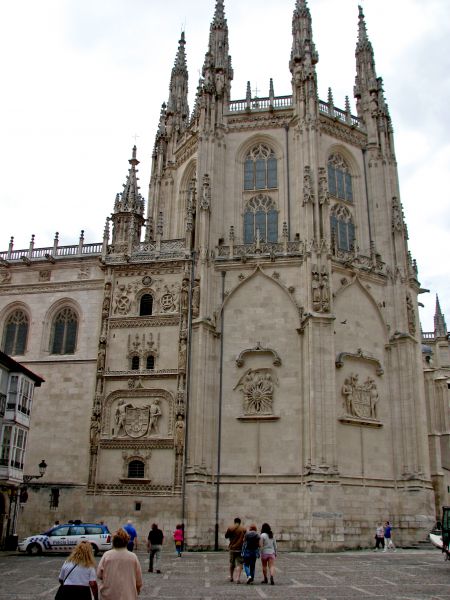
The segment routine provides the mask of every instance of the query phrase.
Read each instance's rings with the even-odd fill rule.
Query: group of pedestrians
[[[138,558],[134,552],[138,546],[137,532],[130,519],[127,524],[117,530],[112,537],[112,549],[105,552],[96,568],[92,547],[89,541],[80,541],[63,564],[59,576],[60,587],[57,592],[55,600],[91,600],[92,596],[96,600],[111,600],[136,600],[143,585],[142,571]],[[149,572],[161,573],[160,565],[161,553],[164,540],[164,534],[157,524],[153,522],[147,538],[147,547],[149,554]],[[179,523],[173,533],[177,557],[181,557],[184,543],[184,527]]]
[[[384,526],[380,521],[377,525],[375,533],[375,546],[374,550],[381,550],[385,552],[389,549],[395,552],[396,548],[392,539],[392,527],[389,521],[385,521]]]
[[[270,579],[270,584],[274,586],[275,562],[277,554],[277,545],[270,526],[268,523],[263,523],[260,534],[258,534],[256,525],[252,524],[246,529],[241,523],[241,519],[236,517],[233,524],[227,530],[224,537],[229,540],[229,582],[241,583],[240,579],[243,568],[247,577],[247,584],[253,584],[255,577],[255,568],[257,559],[261,558],[263,577],[262,584],[268,584]]]

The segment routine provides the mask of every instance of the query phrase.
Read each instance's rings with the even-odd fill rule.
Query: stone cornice
[[[100,449],[125,449],[129,450],[144,449],[174,449],[174,440],[169,438],[165,439],[147,439],[143,440],[126,438],[127,439],[100,439]]]
[[[109,326],[111,329],[126,328],[135,328],[152,327],[174,325],[179,325],[180,321],[180,317],[178,313],[173,315],[160,315],[145,317],[140,316],[134,317],[111,317],[109,320]]]
[[[15,285],[1,285],[0,290],[0,296],[14,295],[33,294],[51,292],[51,293],[58,292],[94,290],[93,289],[103,290],[104,280],[82,280],[64,283],[46,283]]]
[[[331,137],[339,139],[344,142],[351,144],[360,148],[365,147],[367,141],[367,137],[363,132],[359,131],[355,128],[350,127],[340,122],[321,115],[319,120],[321,133],[330,135]]]

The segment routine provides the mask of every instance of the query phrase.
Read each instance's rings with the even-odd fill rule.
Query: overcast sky
[[[4,0],[0,5],[1,94],[0,99],[0,250],[6,250],[11,234],[15,239],[15,248],[26,248],[33,233],[36,247],[51,246],[55,231],[59,231],[60,244],[75,244],[83,228],[86,243],[101,241],[105,218],[111,213],[116,193],[122,190],[133,143],[137,143],[142,194],[147,198],[151,156],[161,103],[167,100],[169,79],[182,28],[186,31],[191,108],[208,41],[209,27],[214,12],[215,0]],[[394,127],[402,201],[409,230],[410,250],[418,262],[421,285],[432,292],[419,297],[426,307],[420,311],[424,331],[432,331],[435,297],[438,292],[443,310],[450,322],[449,204],[450,152],[450,0],[363,0],[369,36],[374,48],[378,76],[382,76]],[[224,0],[234,72],[232,99],[244,98],[247,79],[260,96],[268,96],[269,78],[273,78],[276,95],[291,94],[289,59],[291,44],[291,19],[296,0],[278,0],[261,4],[260,0]],[[357,36],[358,0],[310,0],[315,45],[319,53],[318,75],[320,99],[327,99],[327,88],[332,86],[335,104],[343,108],[346,94],[355,113],[352,95],[355,72],[354,52]]]

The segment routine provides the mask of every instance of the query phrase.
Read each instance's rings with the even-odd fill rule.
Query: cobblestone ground
[[[161,574],[147,573],[148,563],[147,554],[139,553],[144,575],[144,585],[140,599],[180,600],[184,598],[192,600],[257,600],[261,599],[286,600],[312,599],[319,600],[384,598],[394,600],[450,599],[450,561],[445,561],[439,550],[399,550],[395,553],[377,553],[366,551],[329,554],[283,553],[277,558],[275,586],[260,585],[261,568],[258,560],[254,585],[229,583],[227,579],[228,554],[224,552],[214,553],[186,553],[179,559],[167,551],[162,555]],[[58,586],[56,579],[65,556],[59,555],[29,557],[21,554],[0,553],[0,600],[26,600],[37,599],[52,600]]]

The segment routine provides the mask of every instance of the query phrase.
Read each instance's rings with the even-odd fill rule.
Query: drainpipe
[[[218,419],[217,457],[216,493],[215,522],[215,535],[214,550],[219,551],[219,511],[220,489],[221,463],[221,435],[222,413],[223,385],[223,357],[224,335],[224,321],[223,304],[225,296],[225,280],[226,272],[222,270],[222,297],[221,318],[220,341],[219,384],[219,396]]]
[[[289,127],[286,123],[285,127],[286,159],[286,176],[287,198],[287,220],[288,236],[288,240],[291,240],[290,233],[290,188],[289,165],[289,140],[288,136],[289,132]]]
[[[187,362],[186,369],[187,373],[186,390],[185,421],[185,439],[183,461],[182,484],[182,507],[181,522],[183,526],[183,532],[186,528],[185,523],[186,499],[186,471],[188,455],[188,433],[189,421],[188,417],[189,413],[190,388],[191,384],[191,357],[192,335],[192,294],[195,272],[195,251],[192,251],[191,256],[191,265],[190,282],[188,298],[188,329],[187,352]]]

